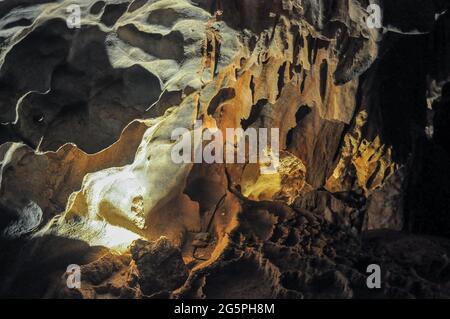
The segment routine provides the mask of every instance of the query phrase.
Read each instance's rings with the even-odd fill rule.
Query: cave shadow
[[[100,246],[90,246],[85,242],[80,240],[61,237],[53,235],[45,235],[38,238],[23,237],[19,239],[12,239],[0,238],[0,298],[14,299],[17,298],[54,298],[52,288],[57,287],[59,282],[61,281],[69,265],[75,264],[80,266],[93,262],[109,251],[107,248]]]

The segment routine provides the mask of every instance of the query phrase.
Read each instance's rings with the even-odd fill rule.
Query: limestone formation
[[[449,241],[450,155],[448,128],[450,92],[450,4],[444,0],[104,0],[9,0],[0,3],[0,250],[5,252],[0,269],[0,296],[74,298],[309,298],[450,297]],[[185,138],[193,140],[192,153],[204,147],[205,141],[195,139],[198,130],[226,134],[227,128],[247,130],[275,129],[279,131],[279,166],[268,175],[264,161],[251,162],[248,153],[242,162],[173,162],[173,146]],[[366,265],[381,262],[387,270],[383,290],[369,291],[365,285]],[[65,286],[67,265],[80,264],[83,288],[71,289]],[[373,28],[373,5],[381,9],[380,25]],[[36,259],[43,275],[28,278]],[[233,157],[244,138],[231,142]],[[29,279],[28,290],[15,285]],[[184,133],[175,140],[172,133],[181,128]],[[273,157],[274,149],[263,150]],[[203,128],[194,126],[202,120]]]

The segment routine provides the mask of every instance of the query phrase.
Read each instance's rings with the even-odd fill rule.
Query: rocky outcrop
[[[134,242],[130,249],[132,254],[132,257],[136,264],[137,272],[137,276],[140,288],[143,293],[147,295],[158,292],[163,291],[169,292],[181,286],[186,280],[188,276],[188,269],[184,263],[182,258],[181,251],[173,246],[166,238],[163,237],[153,243],[146,243],[141,240]]]
[[[175,249],[165,238],[149,243],[139,240],[131,246],[133,262],[126,267],[113,266],[126,257],[113,257],[118,261],[112,262],[109,255],[82,268],[83,277],[87,279],[79,293],[86,298],[113,296],[125,298],[134,297],[161,298],[305,298],[448,298],[450,294],[449,274],[450,266],[447,256],[450,248],[450,242],[446,239],[403,234],[392,231],[373,231],[359,238],[358,233],[350,228],[349,219],[340,219],[338,213],[333,220],[328,220],[327,214],[323,215],[299,209],[294,210],[282,204],[247,202],[240,220],[240,226],[230,233],[228,245],[217,260],[203,267],[196,267],[192,264],[184,265],[179,249]],[[383,265],[381,290],[369,290],[366,285],[367,266],[374,263]],[[65,290],[65,297],[74,297],[74,291]],[[188,268],[191,274],[187,278]]]

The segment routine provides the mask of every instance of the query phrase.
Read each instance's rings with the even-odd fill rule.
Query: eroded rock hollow
[[[450,298],[450,202],[450,140],[447,121],[450,117],[450,7],[449,1],[364,0],[11,0],[0,2],[0,296],[49,298]],[[195,138],[198,130],[225,134],[228,129],[277,131],[278,161],[275,170],[267,174],[265,163],[251,161],[250,149],[239,163],[222,160],[227,154],[213,153],[217,161],[174,161],[174,148],[181,139],[192,140],[191,150],[203,149],[207,143]],[[369,289],[366,284],[368,265],[380,265],[383,285],[380,289]],[[68,266],[79,266],[81,285],[68,286]],[[231,156],[238,158],[239,139],[231,143]]]

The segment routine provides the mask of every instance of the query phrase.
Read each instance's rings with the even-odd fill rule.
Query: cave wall
[[[448,131],[450,63],[449,36],[450,11],[447,1],[376,1],[383,10],[383,28],[369,28],[367,6],[374,1],[358,0],[191,0],[77,1],[81,8],[81,28],[72,30],[66,24],[68,1],[15,1],[0,3],[0,201],[2,233],[9,238],[39,238],[49,236],[85,241],[93,245],[109,245],[108,235],[119,231],[134,239],[156,240],[166,235],[188,263],[194,263],[205,280],[220,280],[221,261],[234,239],[228,235],[234,231],[255,231],[245,224],[249,210],[263,211],[256,220],[269,228],[275,223],[270,214],[279,210],[312,211],[329,222],[338,219],[356,234],[369,230],[391,230],[447,236],[450,223],[448,215],[449,139]],[[274,176],[261,175],[257,164],[176,164],[171,161],[172,131],[181,127],[188,129],[187,135],[195,134],[194,121],[202,120],[206,128],[280,128],[281,166]],[[289,294],[282,289],[273,294],[277,282],[287,280],[282,266],[259,260],[263,255],[247,252],[238,258],[246,266],[259,268],[257,281],[268,278],[269,286],[260,292],[266,297]],[[197,247],[192,247],[203,235],[212,238],[196,259]],[[263,231],[254,236],[263,241],[272,237]],[[222,296],[220,291],[204,289],[211,296]],[[193,282],[178,294],[187,296]],[[353,294],[344,289],[341,296],[349,297]],[[131,242],[118,242],[121,249]]]

